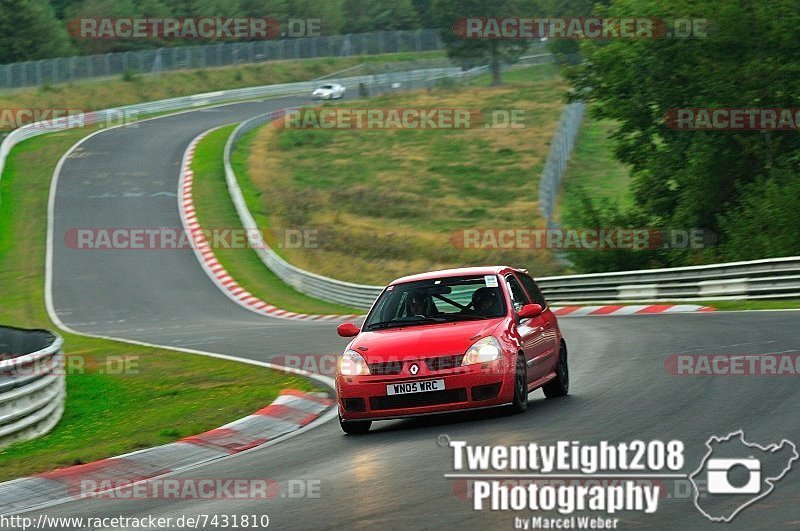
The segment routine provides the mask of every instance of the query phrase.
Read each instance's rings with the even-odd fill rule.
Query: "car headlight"
[[[340,374],[347,376],[366,375],[370,374],[369,368],[363,357],[358,353],[352,350],[347,350],[339,360],[338,365],[338,369]]]
[[[494,336],[489,336],[475,342],[467,351],[462,362],[462,366],[488,362],[496,360],[500,358],[502,354],[502,349],[498,340]]]

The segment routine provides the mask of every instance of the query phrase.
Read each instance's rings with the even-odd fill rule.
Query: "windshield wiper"
[[[367,325],[367,329],[387,328],[395,325],[400,326],[420,324],[425,324],[443,322],[443,321],[428,317],[420,317],[416,319],[404,319],[378,322]]]

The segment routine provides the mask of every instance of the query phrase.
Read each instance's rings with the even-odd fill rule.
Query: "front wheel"
[[[341,414],[339,417],[339,421],[341,429],[346,433],[350,435],[362,435],[368,432],[371,426],[372,422],[370,421],[347,421],[342,419]]]
[[[559,352],[559,358],[556,365],[556,378],[555,378],[543,386],[544,395],[548,398],[554,398],[568,395],[569,385],[569,372],[566,346],[562,343]]]
[[[527,411],[528,403],[527,370],[525,358],[523,355],[518,355],[515,369],[514,392],[514,396],[512,404],[510,406],[510,411],[513,413],[523,413]]]

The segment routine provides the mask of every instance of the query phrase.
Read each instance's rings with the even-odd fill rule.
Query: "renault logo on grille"
[[[419,371],[419,365],[415,363],[414,363],[409,367],[409,371],[412,375],[416,375]]]

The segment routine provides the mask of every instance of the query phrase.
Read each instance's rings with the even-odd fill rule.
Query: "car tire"
[[[543,386],[543,392],[547,398],[554,398],[566,396],[569,390],[569,373],[567,352],[565,344],[561,343],[559,351],[559,358],[556,365],[556,378],[555,378]]]
[[[528,407],[527,369],[527,367],[524,355],[518,355],[515,369],[514,388],[514,396],[512,404],[510,406],[510,412],[517,414],[524,413]]]
[[[372,422],[370,421],[347,421],[343,420],[341,416],[339,416],[339,421],[341,428],[346,434],[351,435],[361,435],[366,434],[369,430],[371,426]]]

